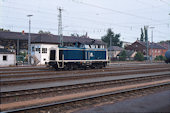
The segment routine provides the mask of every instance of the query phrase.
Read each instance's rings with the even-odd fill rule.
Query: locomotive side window
[[[50,53],[50,60],[55,60],[56,54],[56,50],[51,50]]]

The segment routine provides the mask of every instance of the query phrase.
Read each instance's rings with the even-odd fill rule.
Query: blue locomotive
[[[95,68],[101,68],[106,66],[108,61],[108,54],[107,49],[103,48],[95,48],[77,47],[59,47],[53,50],[50,50],[50,58],[48,64],[50,66],[51,66],[57,70],[59,69],[68,70],[80,69]]]

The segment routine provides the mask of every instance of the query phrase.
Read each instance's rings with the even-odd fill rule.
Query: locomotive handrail
[[[58,68],[64,68],[64,54],[62,54],[62,66],[60,66],[59,62],[57,62]]]

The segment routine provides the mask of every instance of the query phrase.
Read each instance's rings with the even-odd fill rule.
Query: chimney
[[[85,37],[88,38],[88,33],[86,31]]]

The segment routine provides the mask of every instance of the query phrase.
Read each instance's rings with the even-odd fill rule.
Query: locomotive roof
[[[39,34],[31,33],[31,42],[34,43],[46,43],[55,44],[59,44],[59,37],[58,35],[48,34]],[[102,45],[106,45],[106,43],[105,43],[100,40],[96,39],[92,39],[84,36],[82,37],[67,36],[63,36],[63,39],[64,43],[76,43],[87,44]],[[21,40],[26,41],[28,40],[28,33],[24,33],[24,34],[20,32],[14,32],[0,31],[0,39],[15,40],[19,40],[17,39]]]

